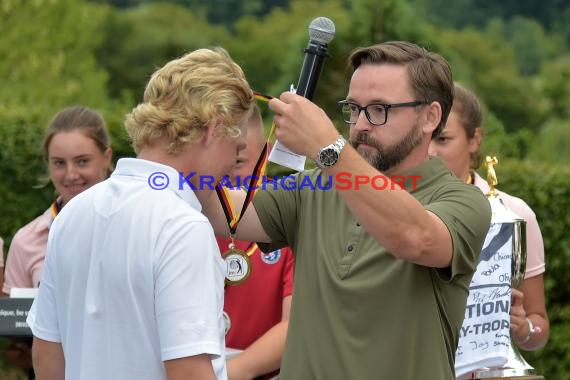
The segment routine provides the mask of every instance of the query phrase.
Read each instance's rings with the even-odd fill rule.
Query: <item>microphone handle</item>
[[[305,50],[305,56],[299,80],[296,91],[296,93],[310,100],[312,100],[314,96],[319,78],[322,71],[325,58],[328,56],[327,45],[318,44],[311,40]]]

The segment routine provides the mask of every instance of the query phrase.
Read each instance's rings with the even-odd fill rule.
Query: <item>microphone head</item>
[[[327,44],[331,42],[334,37],[335,31],[335,26],[332,20],[328,18],[324,17],[318,17],[311,21],[309,28],[309,32],[310,40],[313,40],[321,44]]]

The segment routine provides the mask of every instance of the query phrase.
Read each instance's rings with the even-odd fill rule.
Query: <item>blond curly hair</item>
[[[236,138],[240,133],[239,126],[249,117],[254,103],[253,93],[240,66],[236,64],[223,48],[218,47],[210,49],[198,49],[168,63],[153,73],[146,87],[143,102],[137,106],[126,116],[125,125],[136,153],[156,139],[165,138],[169,141],[168,152],[174,154],[181,151],[185,144],[195,141],[201,137],[210,125],[216,123],[221,125],[220,134]]]

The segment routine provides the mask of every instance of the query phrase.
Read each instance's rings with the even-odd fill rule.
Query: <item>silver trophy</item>
[[[496,157],[486,157],[487,175],[487,180],[489,184],[490,190],[487,196],[491,206],[492,216],[491,223],[501,223],[508,226],[512,234],[511,281],[511,287],[521,291],[526,268],[526,259],[527,255],[526,246],[526,221],[507,208],[496,192],[495,187],[498,183],[494,169],[494,165],[498,163]],[[526,361],[520,353],[516,344],[511,336],[508,351],[508,359],[506,364],[499,368],[487,368],[478,370],[474,372],[474,379],[505,378],[515,377],[518,379],[545,379],[541,376],[536,376],[534,368],[529,364]]]

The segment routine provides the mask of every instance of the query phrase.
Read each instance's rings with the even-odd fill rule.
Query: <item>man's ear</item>
[[[423,128],[424,133],[431,135],[435,129],[436,129],[440,122],[442,117],[442,111],[441,106],[438,102],[434,101],[427,105],[424,115],[425,121]]]

